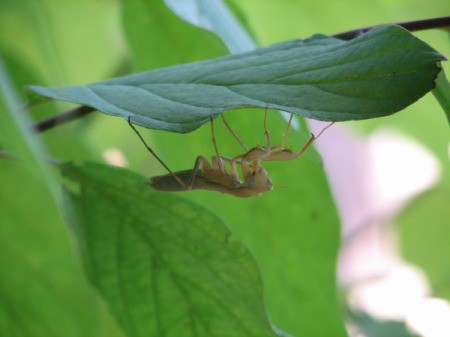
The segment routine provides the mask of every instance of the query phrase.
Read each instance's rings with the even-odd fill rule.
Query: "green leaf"
[[[116,317],[129,336],[219,336],[275,336],[266,318],[262,298],[262,285],[256,265],[247,250],[241,244],[229,241],[230,233],[218,218],[199,206],[171,194],[155,192],[145,184],[145,178],[123,169],[88,163],[80,166],[69,164],[63,165],[63,174],[79,185],[79,193],[74,192],[69,194],[76,209],[76,230],[84,262],[90,279],[107,301]]]
[[[379,320],[363,312],[350,312],[350,317],[354,324],[356,324],[366,337],[378,337],[382,336],[397,337],[419,337],[418,335],[410,331],[406,326],[405,322],[401,321],[391,320]]]
[[[45,0],[37,2],[33,0],[18,0],[14,1],[0,1],[0,31],[14,32],[14,34],[2,34],[0,41],[0,49],[21,62],[26,63],[26,67],[42,79],[39,83],[58,85],[77,83],[81,81],[92,81],[108,74],[116,68],[123,57],[123,45],[117,20],[117,12],[118,2],[102,1],[88,1],[78,2]]]
[[[0,271],[0,337],[31,337],[114,337],[123,335],[117,329],[105,306],[95,294],[86,279],[72,248],[68,232],[54,204],[53,198],[42,183],[42,179],[36,179],[23,162],[2,159],[0,163]]]
[[[198,13],[195,18],[191,18],[192,16],[182,12],[180,16],[189,21],[189,19],[197,19],[197,22],[207,28],[216,33],[223,41],[225,43],[232,54],[240,52],[245,52],[254,49],[256,45],[246,28],[241,25],[234,14],[222,0],[198,0],[194,2],[193,1],[191,7]],[[173,8],[177,8],[176,4],[174,4]],[[179,9],[180,11],[182,6],[181,5]]]
[[[194,26],[181,20],[160,0],[143,0],[138,1],[121,1],[123,24],[128,44],[132,51],[132,56],[139,55],[146,55],[146,57],[133,57],[133,61],[134,69],[140,70],[145,69],[149,69],[181,63],[216,57],[226,54],[226,49],[220,39],[212,33],[203,29]]]
[[[192,131],[208,121],[211,115],[215,116],[227,110],[245,107],[268,107],[286,111],[321,120],[340,121],[386,116],[400,110],[416,101],[435,86],[434,80],[440,70],[439,63],[443,58],[440,54],[402,28],[394,26],[385,26],[373,30],[351,41],[342,41],[334,38],[318,35],[306,40],[291,41],[241,54],[121,77],[84,86],[77,86],[46,88],[32,85],[31,90],[46,97],[91,106],[110,115],[126,117],[131,115],[134,123],[151,128],[182,132]]]
[[[439,103],[443,109],[446,115],[448,123],[450,124],[450,84],[446,77],[445,72],[441,71],[436,80],[436,87],[433,91],[433,93]]]
[[[70,241],[56,205],[60,205],[59,190],[55,174],[42,160],[45,150],[42,141],[31,130],[28,116],[21,108],[17,93],[5,68],[0,54],[0,143],[11,155],[21,160],[8,160],[0,157],[0,271],[0,336],[29,337],[54,336],[80,337],[113,336],[121,336],[99,299],[95,297],[76,260],[70,246]]]
[[[447,209],[450,198],[450,190],[448,185],[442,185],[424,193],[411,202],[408,206],[396,220],[398,230],[400,234],[399,238],[401,250],[407,260],[423,269],[427,275],[432,287],[434,295],[450,300],[450,267],[448,238],[450,237],[450,215]]]

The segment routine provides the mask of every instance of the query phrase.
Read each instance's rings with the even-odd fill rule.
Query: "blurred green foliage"
[[[382,336],[397,337],[418,337],[418,335],[414,334],[407,328],[403,322],[387,320],[379,320],[360,312],[357,312],[350,314],[351,320],[360,327],[358,330],[364,333],[365,337],[378,337]]]
[[[232,230],[231,240],[241,241],[253,254],[262,274],[266,307],[273,325],[294,335],[321,336],[345,336],[342,317],[338,307],[335,280],[335,267],[339,245],[339,219],[318,156],[311,149],[304,158],[294,162],[265,164],[275,184],[273,191],[255,199],[243,200],[204,191],[185,193],[182,198],[197,202],[217,215]],[[176,41],[166,34],[167,23],[176,21],[173,15],[160,25],[146,21],[147,12],[128,8],[133,1],[114,1],[0,0],[0,30],[0,53],[20,95],[24,84],[55,85],[83,84],[106,79],[130,71],[139,71],[224,54],[224,46],[210,34],[202,32],[203,39],[192,44],[192,48],[176,48]],[[0,297],[0,335],[9,337],[12,329],[20,336],[122,336],[102,299],[96,295],[83,276],[73,233],[63,222],[42,177],[35,174],[35,167],[0,158]],[[234,0],[234,4],[246,18],[256,38],[264,45],[319,33],[329,34],[376,24],[444,15],[448,8],[448,0],[416,1],[306,1]],[[431,238],[445,233],[447,210],[445,206],[450,182],[448,162],[448,128],[444,115],[431,94],[393,117],[349,124],[365,134],[382,125],[398,129],[424,145],[439,159],[442,166],[442,177],[437,192],[421,198],[400,218],[402,241],[409,259],[424,267],[440,295],[449,297],[448,266],[446,250],[429,250]],[[95,114],[84,119],[49,131],[42,136],[48,156],[63,160],[93,160],[102,163],[106,149],[119,149],[124,153],[132,169],[148,176],[164,173],[163,169],[143,148],[124,120]],[[143,131],[146,139],[174,170],[192,168],[196,155],[212,155],[209,125],[192,134],[180,135],[157,131]],[[248,110],[226,115],[248,147],[263,139],[262,111]],[[446,33],[439,31],[429,31],[416,34],[444,55],[450,55]],[[242,151],[220,124],[216,135],[221,153],[231,156]],[[69,108],[68,104],[57,103],[31,110],[31,119],[38,119]],[[269,124],[274,140],[282,135],[286,122],[279,116],[271,113]],[[297,149],[308,137],[307,131],[301,127],[299,132],[290,134],[289,145]],[[162,35],[167,42],[163,53],[157,52]],[[183,27],[172,36],[182,41]],[[419,225],[424,235],[413,235]],[[185,29],[196,38],[193,27]],[[444,219],[441,226],[436,224],[437,219]],[[134,21],[143,27],[135,30]],[[276,188],[285,184],[289,189]],[[151,28],[151,34],[141,34]],[[175,46],[169,58],[171,44]],[[7,113],[3,105],[0,114]]]
[[[450,225],[450,214],[443,205],[448,204],[448,196],[450,189],[450,178],[448,124],[443,110],[431,93],[392,117],[345,123],[356,132],[367,134],[378,128],[393,129],[410,137],[423,146],[439,160],[440,170],[440,177],[436,187],[439,193],[429,193],[406,207],[396,220],[400,232],[399,241],[407,259],[427,271],[432,264],[440,272],[428,274],[433,285],[438,285],[437,294],[449,299],[450,282],[443,282],[442,275],[449,275],[448,258],[449,251],[445,243],[438,244],[433,248],[432,237],[440,237],[443,241],[442,231]],[[243,12],[248,13],[247,19],[259,41],[265,45],[289,39],[305,37],[317,32],[332,34],[349,30],[383,23],[404,21],[443,16],[448,14],[448,2],[444,0],[420,1],[357,1],[353,0],[337,2],[321,1],[308,2],[299,0],[282,2],[247,0],[230,0],[241,5]],[[446,56],[450,55],[449,32],[444,30],[427,30],[413,33],[418,37]],[[442,65],[446,73],[450,73],[450,62],[443,62]],[[420,226],[422,235],[417,235],[417,226]],[[439,250],[441,254],[435,254],[435,250]]]
[[[129,336],[250,336],[260,337],[275,336],[266,317],[262,295],[262,284],[257,267],[250,253],[242,244],[228,240],[230,233],[221,220],[200,206],[170,193],[158,193],[142,183],[145,178],[127,170],[89,163],[85,165],[64,164],[62,171],[65,177],[78,184],[79,190],[70,194],[70,200],[76,210],[73,221],[89,279],[109,303],[111,310]]]

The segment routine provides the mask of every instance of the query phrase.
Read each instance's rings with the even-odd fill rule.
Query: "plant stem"
[[[450,16],[446,16],[444,17],[440,17],[428,19],[412,21],[394,23],[389,24],[396,25],[403,27],[409,31],[417,31],[429,29],[441,28],[450,27]],[[366,32],[372,29],[382,25],[377,25],[375,26],[367,27],[336,34],[331,36],[345,40],[350,40],[357,37]]]
[[[87,106],[82,106],[75,108],[47,118],[34,124],[32,129],[37,132],[42,132],[57,126],[76,119],[83,117],[88,114],[96,110],[97,109]]]

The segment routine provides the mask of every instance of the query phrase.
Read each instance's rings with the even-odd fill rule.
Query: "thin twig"
[[[54,127],[68,122],[82,117],[97,110],[93,108],[88,106],[81,106],[76,108],[75,108],[47,118],[38,122],[33,125],[33,129],[37,132],[41,132],[45,131]]]
[[[394,23],[389,24],[401,26],[409,31],[415,31],[431,29],[439,28],[443,28],[450,27],[450,16],[446,16],[444,17],[440,17],[428,19],[412,21]],[[331,36],[345,40],[350,40],[357,37],[366,32],[372,29],[382,25],[377,25],[375,26],[367,27],[336,34]]]

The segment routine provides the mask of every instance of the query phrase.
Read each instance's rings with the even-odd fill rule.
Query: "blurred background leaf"
[[[228,240],[230,232],[217,217],[205,209],[176,195],[155,192],[142,182],[146,179],[125,169],[119,169],[103,165],[87,163],[83,165],[66,164],[62,167],[64,176],[77,184],[77,192],[69,194],[76,211],[73,221],[87,271],[92,283],[106,299],[117,319],[129,336],[253,336],[257,337],[275,336],[266,317],[262,296],[262,284],[256,264],[246,248],[241,244]]]
[[[339,222],[318,155],[310,150],[300,161],[265,164],[276,186],[275,190],[258,198],[246,201],[202,191],[183,194],[183,198],[196,201],[216,214],[232,229],[232,240],[239,240],[249,247],[260,267],[264,284],[267,309],[274,324],[284,330],[296,335],[321,336],[345,336],[344,330],[336,296],[335,266],[339,242]],[[0,49],[20,93],[22,84],[63,85],[90,83],[133,71],[147,70],[157,65],[168,65],[167,54],[151,53],[152,60],[146,61],[150,56],[144,52],[148,45],[139,46],[138,33],[131,33],[132,19],[121,17],[119,2],[107,0],[74,2],[50,0],[0,0],[0,27],[5,34],[0,34]],[[422,1],[344,1],[333,3],[323,0],[311,2],[258,0],[231,0],[246,19],[258,41],[265,45],[319,33],[331,34],[369,25],[444,15],[448,13],[448,0]],[[440,160],[443,176],[437,187],[443,191],[426,198],[420,198],[413,205],[419,213],[401,220],[403,246],[410,260],[426,265],[434,256],[427,238],[440,236],[446,230],[434,223],[446,216],[447,207],[434,207],[447,204],[450,179],[448,163],[448,125],[442,110],[430,94],[403,111],[389,118],[346,124],[357,132],[367,134],[383,125],[401,131],[425,146]],[[84,296],[73,292],[83,280],[63,268],[80,268],[67,261],[70,241],[55,210],[52,217],[46,210],[53,207],[45,190],[35,189],[28,180],[30,171],[21,172],[14,167],[0,171],[2,200],[0,204],[0,226],[4,240],[17,240],[19,254],[65,259],[50,272],[57,274],[61,289],[83,300]],[[83,120],[47,132],[42,137],[52,156],[62,160],[91,159],[97,161],[112,161],[111,151],[121,151],[132,168],[148,176],[166,173],[145,150],[123,120],[93,114]],[[191,168],[197,154],[213,154],[209,126],[204,126],[193,134],[180,135],[142,130],[154,148],[173,169]],[[249,110],[237,113],[229,112],[226,116],[249,147],[263,139],[263,111]],[[448,57],[450,53],[447,33],[437,30],[414,33]],[[242,151],[218,122],[217,135],[219,148],[224,155],[233,155]],[[283,133],[286,121],[272,112],[268,123],[275,141]],[[32,117],[38,119],[66,109],[67,105],[47,105],[32,110]],[[296,149],[308,139],[308,133],[302,122],[299,131],[291,134],[287,145]],[[445,294],[439,287],[447,270],[446,261],[439,259],[429,272],[437,275],[436,291]],[[13,277],[23,278],[24,270],[17,265],[19,271],[8,278],[1,276],[2,284],[8,284],[8,294],[20,294]],[[192,53],[200,58],[213,47],[218,54],[223,53],[216,43],[201,42]],[[415,218],[426,219],[428,225],[420,238],[414,235]],[[107,318],[103,336],[118,336],[117,328]],[[74,333],[84,334],[83,327],[75,327]],[[2,159],[1,165],[17,165]],[[55,257],[54,245],[62,248]],[[104,311],[94,317],[109,317]],[[31,216],[42,210],[46,215]],[[70,325],[70,318],[64,316],[64,322]],[[30,223],[29,227],[17,225],[26,222]],[[126,33],[121,32],[121,21]],[[448,72],[448,61],[443,66]]]
[[[450,84],[448,80],[444,71],[441,71],[438,76],[436,80],[436,87],[433,91],[434,96],[441,106],[445,113],[446,114],[448,123],[450,124]]]
[[[372,317],[364,313],[360,312],[355,312],[350,314],[351,319],[353,323],[360,327],[359,331],[363,332],[365,337],[379,337],[383,336],[396,337],[417,337],[419,336],[408,330],[403,321],[399,321],[389,320],[379,320]]]
[[[104,307],[87,283],[76,258],[71,250],[70,239],[61,218],[61,202],[55,172],[42,162],[46,152],[37,136],[31,133],[30,120],[20,107],[21,103],[5,68],[0,53],[0,141],[3,157],[0,163],[1,188],[0,193],[0,268],[2,272],[0,279],[0,336],[104,336],[120,336]]]
[[[2,271],[0,278],[0,336],[21,336],[25,337],[44,336],[69,336],[73,337],[98,336],[122,336],[104,305],[86,281],[79,262],[75,256],[67,230],[52,197],[41,179],[36,178],[26,165],[13,161],[0,160],[1,187],[0,192],[0,267]]]
[[[52,56],[53,46],[45,43],[47,26],[45,18],[41,17],[44,11],[44,6],[31,1],[0,1],[0,27],[6,33],[0,36],[0,147],[16,159],[10,160],[0,159],[0,267],[2,271],[0,279],[0,336],[122,336],[101,301],[86,281],[78,260],[73,253],[70,238],[61,217],[58,193],[54,174],[48,164],[41,162],[46,151],[38,138],[31,134],[30,124],[32,119],[20,108],[24,105],[22,86],[30,81],[45,83],[48,79],[44,73],[45,68],[53,77],[58,66]],[[47,106],[47,114],[55,111]]]
[[[448,207],[448,202],[450,199],[450,190],[444,186],[438,186],[421,195],[408,206],[398,217],[396,222],[400,237],[400,245],[406,259],[413,262],[424,270],[429,278],[432,287],[433,295],[450,300],[450,262],[448,258],[449,251],[448,238],[450,238],[450,213],[445,211]]]
[[[181,20],[160,0],[139,0],[135,1],[121,1],[123,28],[127,38],[127,42],[130,49],[133,72],[135,72],[195,61],[221,56],[227,54],[224,44],[216,35],[208,31]],[[147,55],[144,57],[136,57],[136,55]]]

